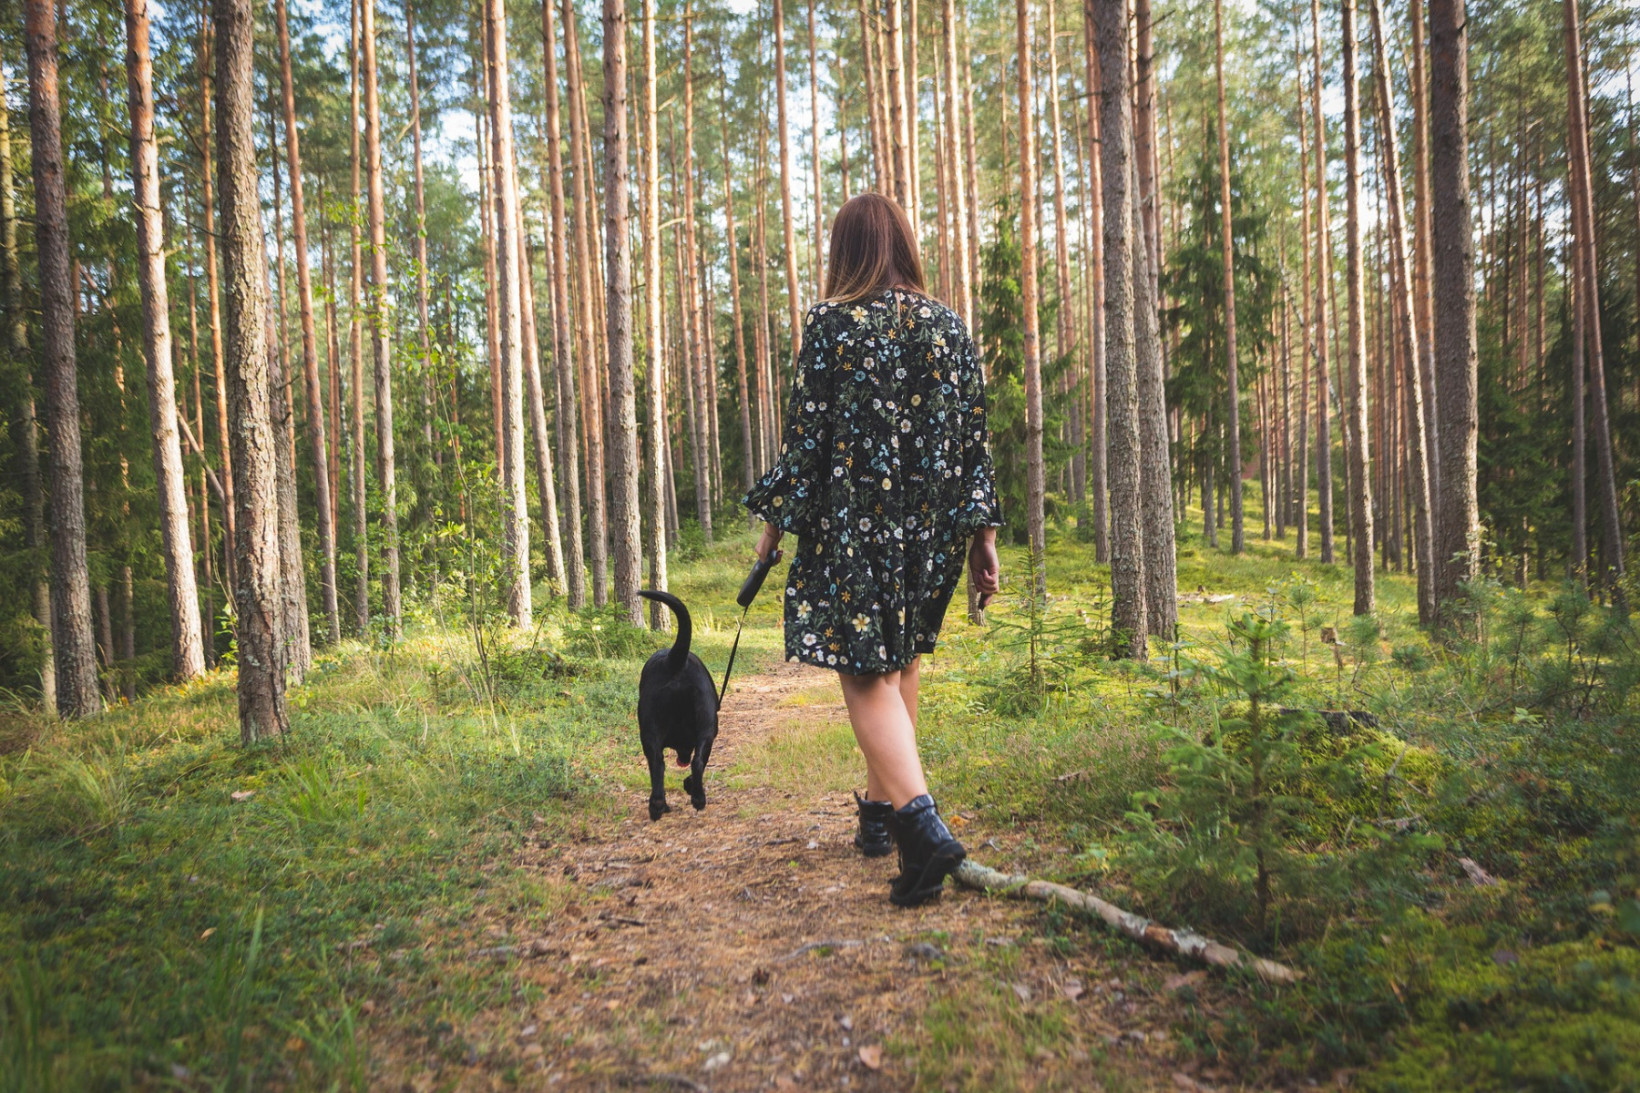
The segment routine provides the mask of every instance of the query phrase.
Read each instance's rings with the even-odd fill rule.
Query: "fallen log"
[[[1094,895],[1059,884],[1001,872],[968,860],[963,862],[954,875],[957,882],[966,887],[988,893],[1035,900],[1046,903],[1058,902],[1096,916],[1117,932],[1135,941],[1161,951],[1190,958],[1221,968],[1246,968],[1269,983],[1290,984],[1298,981],[1299,973],[1280,963],[1249,955],[1188,930],[1170,928],[1116,906]]]

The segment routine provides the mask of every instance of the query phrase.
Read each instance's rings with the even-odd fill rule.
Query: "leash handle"
[[[768,573],[781,559],[784,554],[776,548],[767,559],[758,557],[737,596],[736,603],[744,609],[748,609],[760,590]]]

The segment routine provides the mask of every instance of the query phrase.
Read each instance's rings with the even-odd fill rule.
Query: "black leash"
[[[760,558],[756,561],[738,593],[736,602],[743,609],[719,694],[720,707],[726,693],[744,623],[751,605],[761,588],[768,573],[782,559],[782,552],[777,549],[766,559]]]

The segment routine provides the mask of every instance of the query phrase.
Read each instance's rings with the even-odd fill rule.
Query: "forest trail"
[[[669,771],[670,814],[651,824],[642,793],[634,792],[603,831],[591,825],[577,841],[525,845],[518,865],[581,891],[541,936],[514,936],[505,918],[491,920],[488,943],[518,965],[524,1001],[482,1015],[467,1037],[501,1046],[450,1087],[450,1068],[429,1088],[494,1089],[510,1066],[524,1087],[571,1090],[652,1089],[731,1091],[802,1089],[1211,1089],[1222,1074],[1191,1075],[1174,1060],[1165,1010],[1176,1008],[1162,979],[1200,981],[1121,943],[1104,947],[1091,927],[1066,925],[1072,941],[1060,956],[1045,934],[1042,909],[949,887],[934,905],[908,911],[893,909],[885,897],[896,859],[864,860],[853,847],[854,807],[847,794],[789,791],[767,785],[736,756],[774,733],[839,722],[846,716],[830,676],[810,668],[785,664],[739,682],[726,701],[707,782],[708,808],[697,814]],[[958,812],[955,823],[977,857],[1005,865],[1006,851]]]

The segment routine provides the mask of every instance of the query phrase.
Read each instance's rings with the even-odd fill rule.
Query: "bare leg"
[[[913,658],[910,662],[899,674],[899,689],[914,730],[917,724],[920,677],[920,655]]]
[[[865,756],[868,768],[868,793],[873,800],[890,800],[897,809],[928,791],[916,743],[913,721],[901,692],[901,672],[872,675],[840,675],[842,690],[858,745]]]

